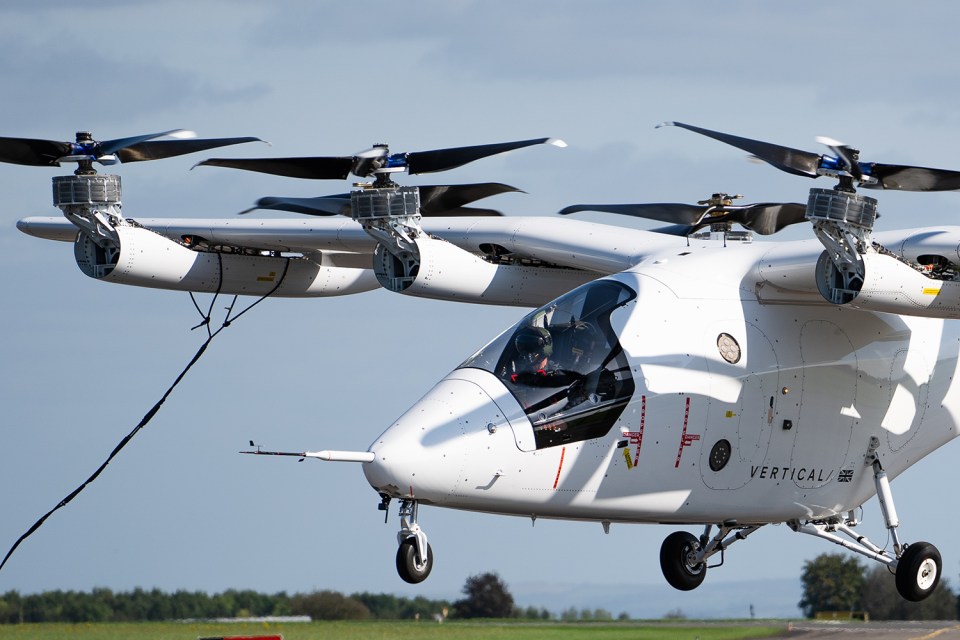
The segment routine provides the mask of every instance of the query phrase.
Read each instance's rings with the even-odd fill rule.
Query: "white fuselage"
[[[384,494],[450,508],[530,516],[633,522],[703,523],[736,520],[739,524],[826,518],[858,507],[875,493],[873,473],[863,462],[872,436],[879,438],[878,457],[891,478],[957,435],[960,392],[955,386],[960,328],[943,320],[846,309],[815,299],[777,304],[761,298],[763,244],[667,251],[611,278],[636,291],[636,297],[610,314],[609,325],[617,334],[635,388],[610,429],[598,437],[542,445],[531,420],[502,376],[470,366],[455,370],[429,392],[369,447],[377,459],[363,466],[370,484]]]

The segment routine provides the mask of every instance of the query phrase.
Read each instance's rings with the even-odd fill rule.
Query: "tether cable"
[[[230,316],[236,303],[238,296],[234,296],[230,305],[226,308],[227,314],[221,326],[215,332],[210,329],[210,316],[216,299],[222,289],[222,258],[220,262],[220,280],[206,316],[202,313],[191,292],[191,299],[203,317],[203,322],[195,327],[207,326],[208,336],[196,353],[159,400],[143,417],[139,423],[121,440],[94,473],[55,506],[38,519],[27,531],[18,538],[0,562],[1,571],[16,549],[46,521],[53,513],[67,505],[103,472],[108,465],[131,440],[155,416],[168,397],[203,354],[214,338],[224,329],[258,304],[275,293],[283,283],[289,269],[291,258],[286,258],[284,269],[276,284],[265,294],[252,303],[231,320]]]

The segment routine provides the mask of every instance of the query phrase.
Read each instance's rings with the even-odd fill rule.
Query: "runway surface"
[[[960,640],[960,621],[954,620],[944,621],[921,621],[847,622],[803,621],[791,623],[786,634],[780,638],[801,638],[805,640],[832,639],[848,639],[852,640],[860,638],[891,640]]]

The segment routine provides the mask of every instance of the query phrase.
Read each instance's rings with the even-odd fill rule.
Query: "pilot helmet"
[[[518,331],[514,338],[514,344],[518,352],[529,357],[547,357],[551,355],[553,350],[552,338],[550,332],[546,329],[542,327],[532,326],[526,326]]]

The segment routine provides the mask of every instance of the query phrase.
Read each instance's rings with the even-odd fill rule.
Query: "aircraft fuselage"
[[[373,443],[376,462],[364,466],[372,487],[390,496],[450,508],[528,516],[620,522],[702,523],[735,520],[740,524],[828,518],[856,508],[876,493],[873,471],[864,460],[874,436],[882,466],[892,478],[957,435],[958,391],[955,386],[960,328],[942,320],[851,310],[827,304],[768,304],[758,300],[756,266],[761,246],[702,249],[650,258],[631,270],[589,284],[533,313],[451,373]],[[533,358],[520,345],[522,341],[550,342],[552,353],[536,362],[532,373],[521,372],[516,360]],[[566,356],[577,360],[577,365],[549,364]],[[578,303],[561,302],[586,288]]]

